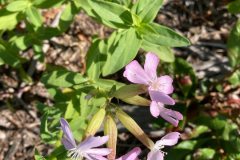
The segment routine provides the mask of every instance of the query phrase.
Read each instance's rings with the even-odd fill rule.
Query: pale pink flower
[[[64,134],[62,140],[62,142],[64,146],[68,152],[68,156],[75,160],[85,158],[88,160],[107,160],[107,158],[103,157],[109,154],[110,154],[111,150],[107,148],[96,148],[94,147],[98,147],[106,143],[107,142],[109,137],[107,136],[99,137],[101,136],[95,137],[91,136],[86,139],[79,144],[77,146],[74,139],[68,123],[65,119],[61,118],[60,122],[61,124],[61,128]]]
[[[156,117],[160,116],[175,126],[177,126],[179,121],[183,119],[183,116],[179,112],[168,109],[164,107],[164,104],[169,105],[174,105],[175,101],[168,95],[172,93],[174,89],[172,84],[173,80],[170,76],[166,75],[158,77],[157,74],[157,67],[159,63],[159,59],[156,55],[152,53],[148,53],[146,56],[145,64],[143,69],[140,64],[135,60],[130,63],[127,65],[123,74],[130,82],[138,84],[143,84],[147,86],[148,86],[148,91],[151,98],[152,102],[150,106],[150,111],[153,116]]]
[[[180,136],[180,133],[176,132],[173,132],[169,133],[163,137],[158,141],[155,144],[152,150],[148,153],[147,160],[162,160],[164,159],[164,155],[166,153],[160,150],[164,148],[164,146],[172,146],[176,144],[177,143]]]
[[[139,160],[138,157],[138,156],[141,152],[141,149],[138,147],[136,147],[134,148],[126,154],[115,160]]]

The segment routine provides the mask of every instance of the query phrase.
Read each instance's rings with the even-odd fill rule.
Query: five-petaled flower
[[[89,137],[83,141],[78,145],[76,145],[76,143],[74,139],[68,123],[65,119],[61,118],[60,122],[61,124],[61,128],[64,134],[62,140],[62,142],[64,146],[68,152],[68,156],[75,160],[85,158],[88,160],[107,160],[107,158],[103,157],[109,154],[110,154],[111,150],[107,148],[94,148],[105,144],[108,140],[108,136],[102,136],[104,137],[97,136],[99,137],[92,137],[94,136]]]
[[[182,114],[176,111],[171,110],[164,107],[164,104],[169,105],[174,105],[175,101],[168,95],[172,93],[174,88],[173,89],[172,83],[173,81],[171,77],[166,75],[158,77],[157,74],[157,67],[159,63],[159,59],[156,55],[152,53],[148,53],[146,56],[145,64],[143,69],[140,64],[135,60],[129,63],[126,67],[123,75],[132,83],[141,84],[148,86],[148,91],[152,102],[150,106],[150,110],[151,114],[155,117],[161,116],[161,117],[175,126],[177,126],[179,121],[183,119],[183,118]]]
[[[169,133],[163,137],[158,141],[155,144],[151,151],[148,153],[147,160],[163,160],[164,158],[164,154],[166,154],[162,151],[160,150],[164,148],[164,146],[172,146],[176,144],[177,143],[180,136],[180,133],[176,132],[172,132],[170,133]]]

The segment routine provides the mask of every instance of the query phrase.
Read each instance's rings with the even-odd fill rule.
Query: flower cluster
[[[173,92],[174,89],[172,84],[173,80],[169,75],[165,75],[158,77],[157,72],[157,68],[159,63],[159,59],[156,55],[152,53],[147,53],[144,67],[142,67],[137,61],[133,61],[127,65],[124,72],[124,76],[132,83],[141,84],[146,86],[151,99],[150,110],[152,116],[157,117],[161,117],[173,125],[178,127],[179,120],[182,120],[183,118],[182,114],[178,112],[164,107],[164,105],[174,105],[175,101],[170,96]],[[68,123],[65,119],[61,119],[60,121],[63,134],[62,142],[66,150],[68,150],[68,156],[75,160],[80,159],[86,158],[88,160],[107,160],[106,156],[111,154],[112,149],[106,148],[96,148],[108,142],[108,140],[111,141],[111,137],[105,136],[101,137],[99,136],[97,137],[91,136],[95,134],[96,129],[100,127],[105,115],[105,109],[101,109],[102,112],[99,111],[95,116],[94,123],[89,123],[95,125],[87,128],[94,128],[94,132],[90,129],[91,132],[81,143],[77,145],[74,139]],[[180,133],[174,132],[169,133],[164,136],[154,144],[149,138],[145,136],[143,131],[138,127],[134,120],[130,119],[128,115],[123,112],[119,111],[117,114],[120,121],[127,126],[129,123],[130,125],[129,129],[131,133],[131,128],[133,127],[134,132],[132,132],[142,142],[148,142],[144,144],[151,150],[147,156],[147,160],[163,160],[165,153],[160,150],[167,146],[172,146],[176,144],[180,136]],[[114,160],[138,160],[138,157],[142,150],[138,147],[134,147],[131,151],[120,157]],[[96,115],[101,115],[101,121],[99,120]],[[96,127],[96,121],[98,121],[98,127]],[[139,135],[141,131],[142,135]]]
[[[110,149],[106,148],[94,148],[100,146],[104,144],[108,141],[108,136],[99,137],[89,137],[77,145],[74,139],[68,123],[65,119],[61,119],[60,121],[61,125],[61,130],[62,128],[64,136],[63,134],[62,142],[66,150],[68,150],[68,156],[75,160],[85,158],[89,160],[108,160],[104,156],[108,155],[111,151]],[[163,160],[164,156],[164,152],[160,150],[166,146],[171,146],[176,144],[179,138],[180,134],[177,132],[171,132],[163,137],[158,141],[155,144],[153,148],[148,154],[147,160]],[[141,152],[141,149],[138,147],[134,147],[131,151],[117,159],[115,160],[138,160],[138,156]]]

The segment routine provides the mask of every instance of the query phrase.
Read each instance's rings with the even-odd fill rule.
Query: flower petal
[[[100,137],[101,136],[96,137],[90,136],[92,137],[89,137],[82,142],[77,146],[77,148],[83,151],[96,147],[100,146],[104,144],[108,141],[109,137],[108,136],[104,136]]]
[[[164,76],[162,76],[157,79],[159,87],[159,91],[160,91],[166,94],[170,94],[174,92],[173,91],[174,89],[172,84],[173,80],[170,76],[166,75]]]
[[[130,82],[140,84],[144,84],[148,85],[148,83],[150,80],[150,79],[141,66],[136,60],[134,60],[125,67],[125,72],[124,70],[123,76],[127,78]]]
[[[149,152],[147,158],[147,160],[163,160],[164,156],[164,155],[161,151],[157,150],[152,150],[154,151]]]
[[[157,67],[159,63],[159,59],[158,56],[152,53],[148,53],[147,55],[146,53],[146,57],[144,67],[145,72],[147,73],[150,78],[151,76],[151,79],[155,79],[157,76]]]
[[[91,154],[98,155],[104,156],[107,155],[111,153],[111,149],[105,148],[92,148],[94,149],[89,149],[84,152],[88,154],[89,154],[93,155]]]
[[[159,105],[157,102],[153,101],[152,100],[150,107],[150,111],[152,115],[152,116],[157,117],[160,115],[160,112],[158,104]]]
[[[178,126],[179,120],[182,120],[183,118],[182,114],[180,112],[169,109],[162,106],[160,105],[162,104],[158,103],[159,106],[158,107],[160,111],[160,116],[167,121],[176,127]]]
[[[162,146],[171,146],[175,145],[178,141],[178,140],[180,137],[180,133],[176,132],[173,132],[169,133],[163,137],[158,141],[157,141],[155,145]]]
[[[64,146],[66,150],[70,150],[74,148],[76,147],[69,141],[69,140],[64,137],[62,137],[61,141]]]
[[[131,151],[130,151],[124,155],[117,159],[115,160],[138,160],[138,156],[141,152],[141,149],[138,147],[133,148]]]
[[[87,155],[85,156],[87,160],[108,160],[108,159],[102,156],[98,155]]]
[[[62,139],[62,142],[65,148],[68,150],[76,147],[76,143],[73,136],[68,123],[65,119],[61,118],[60,120],[61,128],[63,131],[64,135]]]
[[[175,102],[171,97],[164,93],[157,91],[149,89],[148,88],[150,96],[152,101],[154,101],[169,105],[174,105],[175,103]]]

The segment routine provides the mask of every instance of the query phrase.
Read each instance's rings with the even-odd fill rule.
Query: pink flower
[[[148,91],[151,98],[152,102],[150,106],[150,111],[153,116],[156,117],[160,116],[175,126],[177,126],[179,121],[183,119],[183,116],[179,112],[164,108],[164,104],[169,105],[174,105],[175,101],[168,95],[172,93],[173,93],[174,87],[173,89],[172,83],[173,81],[171,77],[166,75],[164,76],[157,77],[157,67],[159,62],[159,58],[154,54],[149,52],[146,56],[145,64],[143,69],[140,64],[135,60],[128,64],[126,67],[123,75],[127,78],[130,82],[138,84],[144,84],[148,86]]]
[[[117,159],[115,160],[139,160],[138,157],[138,156],[141,152],[141,149],[138,147],[136,147],[131,150],[131,151]]]
[[[65,119],[61,118],[60,122],[61,124],[61,129],[62,129],[64,134],[62,140],[62,142],[64,146],[68,151],[68,156],[72,158],[73,159],[82,159],[83,157],[87,159],[88,160],[107,160],[107,158],[103,157],[109,154],[110,154],[111,150],[107,148],[94,148],[105,144],[108,140],[108,136],[99,137],[101,136],[95,137],[90,137],[81,142],[79,145],[76,145],[76,143],[74,139],[68,123]]]
[[[155,144],[152,150],[148,153],[147,160],[163,160],[164,158],[164,154],[166,154],[162,151],[160,150],[164,148],[164,146],[172,146],[176,144],[177,143],[180,136],[180,133],[176,132],[172,132],[170,133],[169,133],[163,137],[158,141]]]

